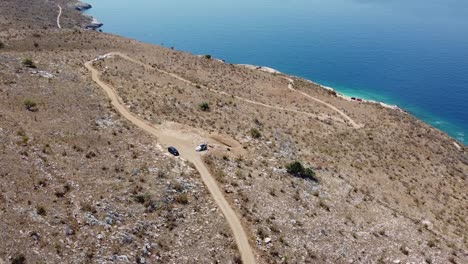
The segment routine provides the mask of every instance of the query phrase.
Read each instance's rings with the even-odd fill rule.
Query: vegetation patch
[[[188,204],[189,201],[188,198],[187,194],[183,193],[184,194],[180,194],[175,197],[175,201],[180,204]]]
[[[203,111],[209,111],[210,109],[210,107],[208,103],[206,102],[201,102],[203,103],[199,104],[199,108]]]
[[[21,141],[18,143],[26,146],[29,140],[29,138],[26,134],[25,130],[23,128],[19,128],[21,129],[17,132],[17,135],[21,137]]]
[[[47,212],[46,214],[46,209],[42,206],[37,206],[36,210],[37,214],[42,216],[46,216]]]
[[[37,104],[37,103],[29,99],[28,99],[24,101],[24,105],[27,110],[33,112],[34,112],[38,111]]]
[[[24,66],[31,68],[36,68],[36,66],[31,58],[24,58],[22,62]]]
[[[250,134],[252,138],[257,139],[261,137],[262,136],[259,130],[255,128],[253,128],[250,130]]]
[[[318,180],[315,176],[315,173],[313,169],[304,167],[301,162],[297,161],[295,161],[285,166],[288,173],[297,177],[318,182]]]
[[[151,195],[147,193],[140,193],[142,194],[138,194],[134,196],[133,197],[136,202],[143,204],[147,204],[151,199]]]

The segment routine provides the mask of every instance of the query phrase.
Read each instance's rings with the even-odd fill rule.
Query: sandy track
[[[345,113],[334,106],[317,98],[310,95],[301,91],[294,89],[293,84],[294,86],[294,80],[290,79],[291,78],[284,77],[285,79],[289,81],[288,88],[289,89],[296,92],[301,94],[304,96],[324,105],[333,110],[339,114],[349,122],[353,127],[353,128],[358,129],[363,127],[363,125],[357,123],[350,117]]]
[[[57,18],[57,26],[60,30],[62,28],[60,22],[60,18],[62,13],[62,9],[60,5],[57,5],[59,9],[59,12]]]
[[[317,119],[323,121],[330,118],[338,122],[346,123],[345,121],[335,117],[326,117],[307,112],[286,108],[278,106],[274,106],[266,104],[231,94],[208,87],[207,86],[195,83],[180,76],[154,67],[146,64],[140,61],[134,59],[122,53],[118,52],[113,52],[100,56],[103,58],[116,55],[121,57],[125,59],[148,69],[159,72],[172,77],[193,86],[197,86],[208,90],[212,92],[220,94],[231,98],[235,98],[239,100],[243,101],[247,103],[256,105],[271,109],[282,111],[291,112],[297,114],[309,116]],[[354,122],[351,118],[341,111],[335,107],[314,97],[311,96],[304,93],[304,95],[313,99],[331,108],[339,113],[349,121],[354,128],[360,128],[361,126]],[[291,88],[293,86],[287,86]],[[294,89],[292,90],[300,92]],[[286,78],[291,81],[293,80]]]
[[[255,258],[249,243],[248,238],[240,221],[237,215],[231,207],[218,186],[216,181],[210,173],[202,160],[200,155],[194,150],[195,144],[181,131],[165,130],[157,127],[133,115],[124,105],[113,88],[102,81],[99,76],[99,72],[93,67],[93,62],[105,57],[101,56],[100,58],[86,62],[85,67],[90,71],[94,82],[104,89],[112,104],[121,115],[141,129],[148,133],[157,137],[159,141],[168,146],[175,146],[181,152],[181,157],[188,160],[193,163],[196,168],[199,172],[203,181],[213,198],[225,217],[232,231],[240,253],[243,263],[248,264],[256,262]],[[120,53],[113,53],[110,55],[118,55],[128,60],[147,67],[151,67]]]

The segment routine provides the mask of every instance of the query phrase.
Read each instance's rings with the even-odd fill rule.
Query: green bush
[[[28,111],[34,112],[38,110],[37,107],[37,103],[29,99],[28,99],[24,101],[24,105]]]
[[[202,111],[209,111],[210,109],[210,107],[208,103],[206,102],[204,102],[200,104],[199,107]]]
[[[318,181],[315,176],[315,173],[313,169],[304,167],[301,162],[297,161],[295,161],[285,166],[288,173],[298,177],[314,181]]]
[[[24,66],[25,65],[27,67],[32,68],[36,68],[36,67],[32,59],[30,58],[24,58],[22,62]]]
[[[208,55],[204,55],[204,58],[209,59],[213,58],[211,57],[213,56],[206,54]]]
[[[253,138],[257,139],[261,137],[262,136],[259,130],[255,128],[253,128],[250,130],[250,134],[252,137]]]

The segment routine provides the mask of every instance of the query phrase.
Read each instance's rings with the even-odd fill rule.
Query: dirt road
[[[291,112],[297,114],[309,116],[316,119],[323,121],[330,118],[338,122],[346,123],[345,121],[336,117],[330,117],[320,116],[312,113],[291,109],[278,106],[273,106],[238,96],[214,89],[204,85],[195,83],[180,76],[157,68],[155,68],[140,61],[134,59],[122,53],[118,52],[113,52],[100,56],[103,58],[111,56],[119,56],[125,59],[148,69],[156,71],[172,77],[188,84],[206,89],[212,92],[220,94],[230,98],[235,98],[239,100],[243,101],[247,103],[253,104],[267,108],[282,111]],[[302,94],[318,102],[323,104],[332,109],[336,111],[343,117],[351,123],[354,128],[358,128],[363,127],[358,124],[343,112],[331,105],[307,94],[304,93]],[[291,82],[288,88],[298,92],[302,93],[292,88]],[[292,80],[288,78],[287,79],[292,82]]]
[[[249,244],[248,238],[242,225],[237,215],[231,207],[218,186],[216,181],[211,174],[203,162],[200,155],[194,150],[195,146],[193,140],[181,131],[163,129],[149,123],[133,115],[124,105],[112,87],[101,80],[99,76],[99,72],[93,67],[93,63],[98,60],[110,55],[118,55],[128,60],[147,67],[150,67],[125,55],[120,53],[112,53],[85,63],[85,67],[90,71],[94,82],[104,89],[112,104],[121,115],[141,129],[150,134],[157,137],[161,143],[167,146],[174,146],[180,151],[181,157],[193,163],[199,172],[204,183],[226,219],[232,231],[244,264],[256,263],[255,257]]]
[[[62,13],[62,9],[60,5],[57,5],[59,9],[59,12],[57,18],[57,22],[56,20],[57,24],[57,26],[60,30],[62,28],[60,22],[60,18]]]
[[[285,77],[284,78],[289,81],[288,88],[289,89],[298,93],[302,94],[302,95],[311,99],[326,106],[335,111],[348,121],[353,127],[353,128],[358,129],[363,127],[363,125],[357,123],[350,117],[345,113],[334,106],[321,100],[301,91],[297,90],[293,87],[295,81],[289,78]]]

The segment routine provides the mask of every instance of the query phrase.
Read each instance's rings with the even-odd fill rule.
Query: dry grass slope
[[[238,262],[238,252],[228,226],[191,165],[168,156],[159,143],[120,117],[110,105],[104,93],[92,81],[82,63],[112,51],[120,51],[141,62],[178,75],[200,85],[191,85],[172,77],[115,57],[95,64],[103,73],[102,78],[116,89],[131,112],[155,124],[173,123],[175,127],[188,127],[209,132],[226,143],[221,150],[209,152],[204,159],[249,232],[260,263],[407,263],[468,263],[468,257],[468,185],[468,156],[466,147],[459,150],[453,145],[453,139],[409,115],[375,105],[348,102],[305,80],[294,78],[295,88],[333,105],[365,127],[357,130],[340,121],[336,112],[287,89],[288,82],[281,76],[216,61],[115,36],[77,29],[85,20],[70,8],[67,1],[8,0],[0,2],[0,71],[0,191],[0,258],[8,262],[25,260],[30,263],[131,261],[136,262],[187,263]],[[315,171],[318,182],[291,176],[284,167],[295,159]],[[240,100],[235,96],[314,114],[318,118],[267,108]],[[56,29],[57,3],[63,7],[62,30]],[[22,59],[30,57],[37,69],[23,66]],[[229,97],[203,89],[202,85],[233,95]],[[210,111],[202,111],[198,105],[207,102]]]

